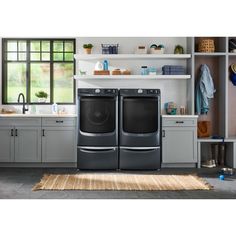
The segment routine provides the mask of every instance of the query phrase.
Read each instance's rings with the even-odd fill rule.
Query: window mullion
[[[53,73],[54,75],[53,71],[54,69],[53,58],[53,40],[50,40],[50,103],[53,103],[54,101],[54,88]]]
[[[31,78],[30,73],[31,73],[30,70],[30,40],[27,40],[27,42],[26,47],[27,45],[26,52],[26,66],[27,70],[26,74],[27,72],[26,77],[26,92],[27,102],[29,103],[31,102],[30,95],[31,90],[30,85],[31,85],[30,76]]]

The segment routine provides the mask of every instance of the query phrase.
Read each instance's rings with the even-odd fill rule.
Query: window
[[[3,61],[2,69],[3,67],[3,85],[2,98],[3,104],[12,104],[17,103],[17,98],[19,93],[23,93],[25,95],[27,102],[31,104],[38,103],[38,99],[34,94],[40,91],[47,92],[48,96],[46,104],[54,103],[65,104],[75,104],[75,84],[73,77],[75,70],[74,56],[75,50],[75,39],[3,39],[2,43],[3,53],[2,51]]]

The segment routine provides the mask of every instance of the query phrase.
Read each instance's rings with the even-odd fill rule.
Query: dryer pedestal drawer
[[[95,149],[83,148],[78,148],[77,152],[78,168],[78,169],[91,170],[113,170],[118,169],[118,148]]]
[[[160,169],[160,160],[161,159],[160,152],[160,148],[140,149],[138,149],[120,148],[120,169],[127,170],[155,170]]]

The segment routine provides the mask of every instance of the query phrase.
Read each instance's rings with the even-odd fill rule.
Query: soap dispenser
[[[58,105],[55,103],[53,103],[52,106],[52,112],[53,114],[57,114],[58,112]]]

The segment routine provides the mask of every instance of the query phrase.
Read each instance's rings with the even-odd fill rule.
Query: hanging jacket
[[[214,94],[216,90],[215,91],[213,80],[211,76],[210,70],[206,64],[202,64],[200,70],[200,76],[197,82],[196,87],[195,93],[196,95],[195,99],[196,103],[195,105],[196,107],[196,112],[198,115],[203,114],[207,114],[209,110],[209,103],[208,99],[214,98]]]

